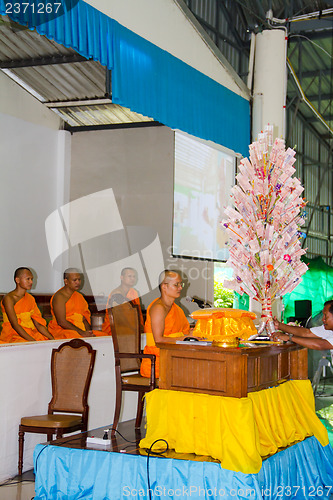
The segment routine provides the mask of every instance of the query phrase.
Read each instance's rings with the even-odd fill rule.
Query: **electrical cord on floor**
[[[62,446],[73,440],[73,438],[77,437],[79,435],[73,435],[61,443],[57,443],[56,447],[57,446]],[[35,463],[35,475],[37,472],[37,465],[38,459],[40,455],[45,448],[49,446],[49,444],[46,444],[39,452],[36,458]],[[117,432],[125,441],[129,443],[136,444],[136,441],[131,441],[127,439],[116,429],[115,428],[115,432]],[[112,428],[108,428],[108,431],[112,431],[114,429]],[[90,431],[85,431],[85,433],[92,432]],[[51,441],[50,445],[52,443]]]
[[[150,484],[149,464],[149,459],[151,455],[163,457],[163,454],[167,452],[169,448],[168,442],[164,439],[158,439],[153,442],[148,450],[147,455],[147,477],[148,487],[149,499],[151,500],[152,498]],[[152,448],[158,441],[162,441],[166,444],[166,448],[164,451],[160,452],[154,452],[153,453]]]
[[[106,430],[110,431],[114,431],[113,430],[117,433],[127,442],[132,444],[136,444],[137,441],[132,441],[125,438],[122,433],[117,430],[118,429],[109,428]],[[8,481],[2,484],[0,484],[0,487],[9,484],[16,484],[24,482],[35,482],[35,480],[26,480],[22,481],[10,482],[13,480],[8,480]],[[40,455],[44,450],[46,448],[50,445],[46,444],[39,452],[35,460],[35,474],[37,474],[37,469],[38,459]],[[57,444],[57,446],[62,446],[71,441],[75,435],[73,436],[72,434],[72,436],[64,441],[64,442]],[[159,454],[151,451],[152,446],[157,442],[161,440],[158,440],[153,443],[148,452],[148,461],[149,459],[149,452],[155,455],[159,455]],[[168,449],[168,443],[164,440],[162,441],[165,441],[167,445],[167,449],[165,451],[169,450]],[[32,497],[31,500],[34,500],[35,497]],[[148,483],[149,481],[149,475],[148,476]],[[85,431],[87,433],[91,431]],[[148,466],[148,462],[147,460],[147,464]],[[148,473],[149,474],[149,470]]]

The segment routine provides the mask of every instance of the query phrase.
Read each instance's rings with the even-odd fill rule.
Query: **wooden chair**
[[[108,311],[110,319],[111,331],[114,348],[115,360],[116,394],[116,402],[113,425],[111,435],[114,437],[118,423],[120,414],[123,391],[133,391],[138,392],[138,401],[135,428],[138,429],[141,424],[144,404],[143,397],[145,393],[154,389],[158,384],[158,379],[155,379],[155,364],[156,356],[151,354],[143,354],[141,348],[141,341],[139,307],[131,301],[129,301],[111,308]],[[142,358],[149,358],[151,361],[151,376],[150,379],[140,376],[140,366]]]
[[[95,360],[96,352],[90,344],[80,339],[74,339],[61,345],[56,349],[52,349],[51,363],[52,398],[48,406],[48,414],[21,418],[19,429],[19,450],[18,475],[22,475],[23,465],[24,436],[25,432],[47,434],[48,441],[52,441],[54,433],[57,439],[64,435],[78,430],[83,431],[87,430],[89,408],[87,402],[88,394]]]

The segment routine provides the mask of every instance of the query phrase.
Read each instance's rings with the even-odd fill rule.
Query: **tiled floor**
[[[35,487],[33,469],[24,473],[21,477],[17,476],[7,481],[0,485],[0,500],[33,500],[35,493]],[[141,427],[141,431],[134,432],[134,420],[131,421],[120,423],[118,429],[126,438],[124,442],[120,436],[115,440],[117,441],[115,447],[124,448],[124,444],[135,452],[136,449],[140,440],[144,434],[145,423],[143,422]],[[132,444],[128,445],[126,439],[131,441]],[[117,452],[117,449],[113,450]]]
[[[32,470],[23,474],[21,478],[17,477],[14,478],[2,485],[0,485],[0,500],[31,500],[35,494],[35,490],[34,475]]]
[[[34,487],[34,475],[32,470],[23,474],[21,478],[15,477],[9,481],[2,485],[0,485],[0,500],[32,500],[35,494]],[[327,407],[333,406],[333,377],[327,377],[324,382],[322,380],[318,387],[315,399],[316,407],[317,411]],[[123,425],[125,427],[121,430],[127,435],[128,427],[134,427],[132,422],[127,422],[123,424],[120,424],[120,429]],[[333,432],[330,432],[330,425],[326,420],[325,424],[327,424],[331,444],[333,447]]]

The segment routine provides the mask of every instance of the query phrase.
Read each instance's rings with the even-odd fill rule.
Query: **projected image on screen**
[[[175,166],[174,191],[173,255],[225,261],[229,254],[226,246],[227,238],[225,231],[220,225],[226,205],[231,204],[230,192],[235,180],[235,157],[182,134],[175,132]]]

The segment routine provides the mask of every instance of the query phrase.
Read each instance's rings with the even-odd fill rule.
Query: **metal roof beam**
[[[227,9],[225,4],[222,0],[218,0],[217,4],[221,11],[228,24],[228,27],[235,38],[236,42],[239,47],[243,48],[244,46],[243,40],[242,40],[240,35],[235,27],[236,24],[235,19],[231,12]]]
[[[327,19],[324,21],[323,19],[317,20],[308,21],[300,22],[294,22],[290,23],[289,28],[289,35],[302,35],[313,40],[318,40],[324,38],[330,38],[332,27],[331,29],[332,19]],[[293,40],[294,36],[291,36],[291,40]]]
[[[324,69],[320,69],[312,71],[302,71],[302,80],[305,78],[310,78],[314,77],[319,76],[319,71],[320,71],[322,75],[330,76],[332,72],[332,70],[331,68],[328,68]],[[295,71],[296,75],[299,76],[299,71]]]
[[[247,49],[245,45],[239,46],[236,42],[236,41],[230,39],[230,38],[223,34],[212,25],[210,24],[198,15],[194,14],[197,20],[205,30],[207,29],[213,33],[216,37],[224,42],[228,43],[229,45],[237,50],[248,52],[248,49],[250,45],[248,42],[248,47]],[[217,45],[217,43],[214,44]]]
[[[333,121],[333,114],[323,114],[322,116],[325,120],[326,122],[331,121]],[[307,121],[312,123],[317,122],[318,118],[317,118],[314,116],[307,118]]]
[[[332,94],[328,93],[327,95],[327,93],[319,95],[317,92],[317,94],[313,94],[307,93],[306,95],[308,99],[312,102],[329,100],[329,102],[332,98]],[[288,93],[291,97],[291,93],[289,90]]]
[[[15,60],[7,61],[0,61],[0,69],[11,69],[29,67],[48,65],[65,64],[69,63],[82,62],[89,61],[86,58],[78,54],[69,55],[55,56],[36,58]]]
[[[314,128],[312,124],[309,123],[309,119],[308,117],[304,117],[300,110],[298,109],[297,115],[297,119],[299,118],[301,121],[304,127],[311,131],[312,133],[321,145],[326,148],[329,154],[332,148],[332,147],[329,141],[324,140],[324,136],[323,135],[318,133],[318,131]],[[313,159],[309,157],[307,157],[304,153],[300,152],[297,149],[297,155],[300,156],[300,155],[310,159],[310,161],[313,161]],[[294,109],[295,105],[294,104],[290,106],[290,109]],[[329,137],[331,140],[332,136],[330,133]],[[287,98],[287,103],[288,101],[288,96]]]
[[[49,108],[61,108],[70,107],[91,106],[95,106],[99,105],[112,104],[112,100],[109,98],[100,97],[98,98],[94,98],[75,100],[69,100],[49,102],[44,102],[43,104]]]

